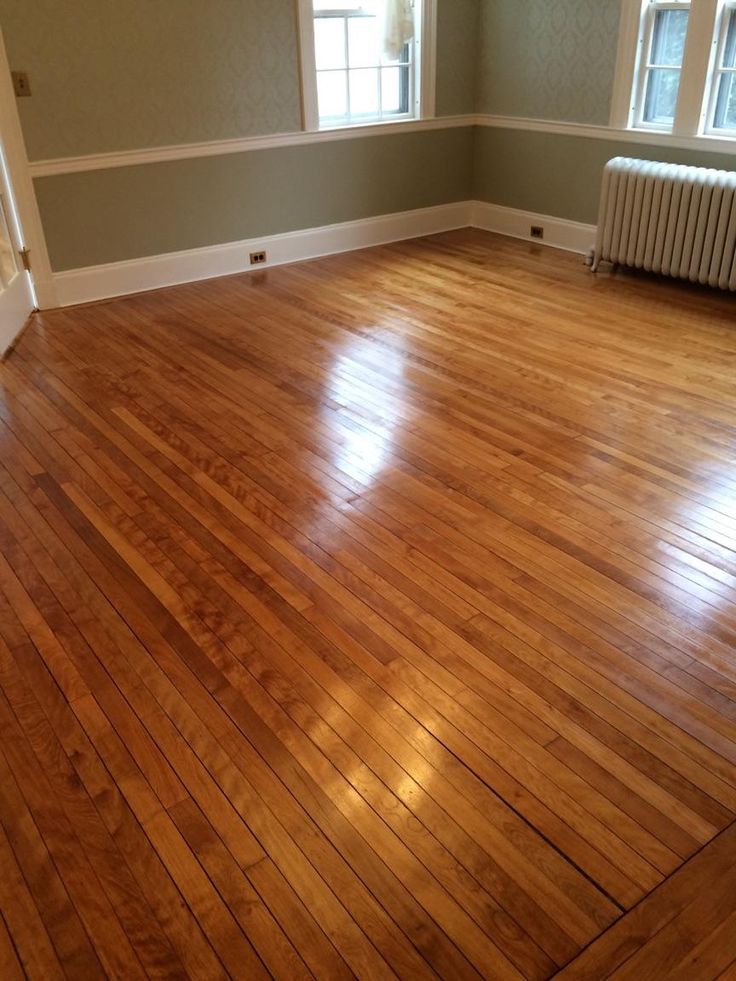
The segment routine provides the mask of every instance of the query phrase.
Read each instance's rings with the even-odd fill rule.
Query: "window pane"
[[[736,10],[731,15],[724,53],[723,67],[730,68],[736,68]]]
[[[656,12],[650,64],[682,67],[689,15],[689,10],[661,10]]]
[[[675,69],[649,69],[643,118],[645,122],[660,124],[673,124],[680,81],[680,71]]]
[[[350,82],[350,109],[351,115],[379,115],[378,83],[378,69],[358,69],[349,71]]]
[[[402,50],[400,60],[387,62],[383,52],[380,12],[384,9],[386,0],[312,0],[314,10],[315,46],[317,77],[318,113],[322,125],[333,126],[377,120],[383,116],[410,115],[413,108],[411,98],[414,44],[408,42]]]
[[[313,0],[313,6],[315,11],[330,11],[339,10],[364,11],[372,14],[376,14],[376,0]]]
[[[348,26],[349,36],[349,59],[351,68],[370,67],[377,66],[380,62],[380,43],[377,18],[371,17],[350,18]]]
[[[380,52],[382,56],[381,60],[384,65],[396,65],[402,63],[408,63],[411,59],[411,44],[405,44],[398,60],[393,60],[387,57],[383,51]]]
[[[343,71],[317,72],[318,100],[320,118],[327,118],[344,117],[347,113],[347,73]]]
[[[396,67],[382,68],[382,109],[384,113],[397,113],[403,111],[401,101],[401,72],[405,70]]]
[[[714,121],[714,128],[736,130],[736,77],[732,72],[722,74],[720,81]]]
[[[346,67],[345,56],[345,21],[341,18],[329,18],[314,18],[316,68],[320,70]]]

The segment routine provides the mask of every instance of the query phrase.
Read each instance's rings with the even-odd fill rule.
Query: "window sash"
[[[339,73],[345,75],[346,114],[332,116],[320,114],[318,96],[317,101],[318,126],[328,128],[384,121],[408,120],[419,117],[419,108],[416,96],[417,82],[417,49],[416,38],[406,44],[399,61],[366,65],[350,65],[349,22],[355,19],[375,19],[376,15],[364,10],[347,9],[313,10],[313,19],[339,19],[343,21],[343,34],[345,49],[345,67],[315,69],[316,80],[325,75]],[[377,87],[378,113],[357,113],[352,111],[351,100],[351,71],[377,71]],[[399,110],[383,110],[384,69],[399,69]]]
[[[645,119],[650,80],[654,71],[668,70],[678,72],[678,100],[682,84],[684,61],[679,65],[661,64],[651,60],[654,52],[655,34],[658,13],[669,11],[686,11],[692,17],[691,2],[650,0],[643,15],[643,28],[640,40],[641,48],[635,86],[635,94],[632,125],[636,128],[665,132],[672,132],[675,123],[661,122]]]
[[[725,112],[727,108],[722,105],[727,89],[727,79],[736,77],[736,67],[726,67],[725,62],[728,43],[731,37],[731,32],[736,33],[736,2],[730,2],[725,5],[721,15],[721,19],[715,65],[711,78],[706,133],[714,135],[727,136],[736,135],[736,126],[730,127],[717,124],[721,109]]]

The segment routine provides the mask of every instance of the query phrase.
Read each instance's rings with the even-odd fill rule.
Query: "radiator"
[[[616,157],[605,166],[597,238],[592,267],[595,272],[602,260],[726,289],[736,291],[736,173],[710,169]]]

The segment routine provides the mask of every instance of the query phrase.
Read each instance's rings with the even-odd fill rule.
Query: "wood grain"
[[[36,316],[0,373],[0,854],[0,971],[9,977],[549,978],[554,977],[728,977],[735,961],[736,886],[731,880],[736,802],[736,480],[733,467],[736,337],[732,298],[630,273],[591,277],[577,257],[465,230],[337,257]]]

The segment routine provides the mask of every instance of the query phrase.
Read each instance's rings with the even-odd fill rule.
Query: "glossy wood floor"
[[[0,977],[245,978],[548,978],[569,964],[563,977],[734,978],[736,919],[736,307],[733,297],[630,274],[592,276],[577,257],[468,231],[36,317],[0,373]]]

